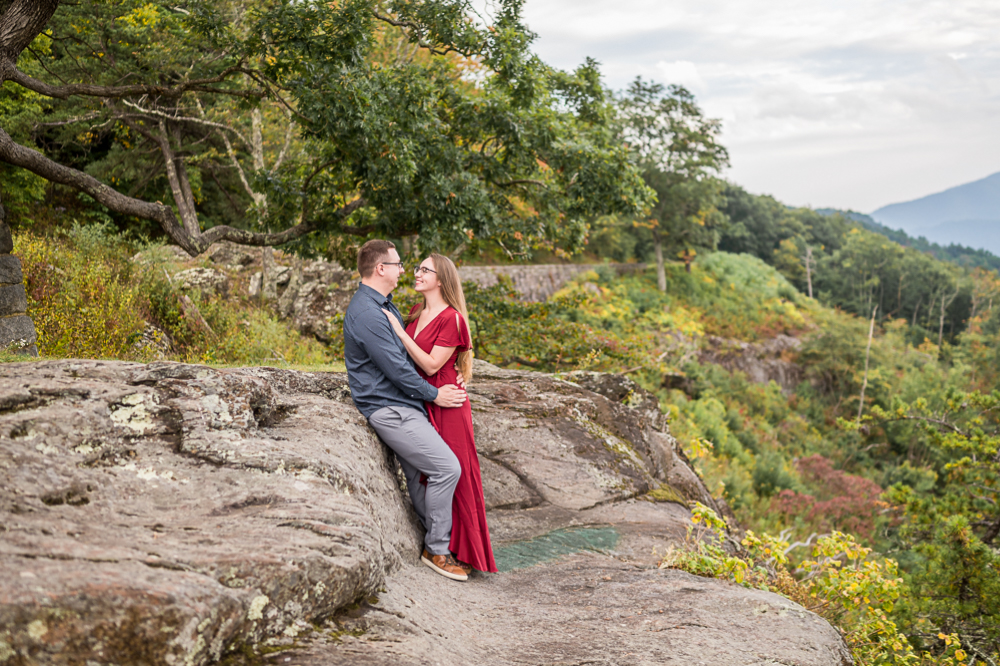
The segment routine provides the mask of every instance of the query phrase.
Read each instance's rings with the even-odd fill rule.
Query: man
[[[424,401],[450,408],[461,406],[467,398],[465,391],[453,384],[435,388],[419,376],[412,361],[382,310],[387,310],[402,321],[400,313],[392,301],[392,294],[404,269],[393,243],[382,240],[370,240],[359,250],[357,267],[362,281],[346,311],[344,321],[345,360],[353,402],[385,444],[394,451],[401,464],[414,508],[426,531],[421,561],[439,574],[455,580],[467,580],[467,573],[456,562],[449,549],[452,523],[452,500],[460,474],[460,463],[428,420]],[[427,484],[420,483],[422,474]]]

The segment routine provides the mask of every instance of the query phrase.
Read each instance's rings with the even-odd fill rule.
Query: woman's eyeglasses
[[[414,274],[419,276],[420,275],[425,275],[428,273],[437,273],[433,270],[422,266],[417,266],[414,270]]]

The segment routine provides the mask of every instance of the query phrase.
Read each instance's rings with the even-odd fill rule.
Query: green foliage
[[[150,95],[143,91],[106,91],[97,98],[71,96],[55,103],[44,125],[36,118],[31,128],[51,159],[95,175],[109,186],[148,202],[170,200],[187,230],[169,231],[176,238],[222,224],[255,231],[315,230],[292,246],[299,252],[322,252],[343,260],[364,237],[419,237],[418,248],[441,250],[496,241],[511,258],[539,249],[563,254],[583,246],[590,217],[605,213],[635,214],[653,199],[616,132],[613,103],[602,86],[596,63],[588,60],[573,72],[555,71],[532,54],[519,0],[502,0],[485,26],[467,3],[448,0],[383,4],[371,0],[284,2],[85,0],[61,5],[51,21],[51,50],[27,52],[23,58],[42,70],[41,79],[102,85],[186,86],[175,94]]]
[[[843,236],[853,225],[850,220],[840,215],[824,215],[806,208],[791,208],[766,195],[756,196],[733,184],[727,184],[724,193],[724,201],[719,208],[730,220],[720,240],[719,249],[734,253],[748,253],[768,262],[772,261],[784,243],[791,241],[804,254],[805,245],[811,246],[817,251],[833,252],[843,244]],[[797,260],[795,271],[797,276],[785,275],[796,280],[796,285],[805,286],[801,253],[793,258]]]
[[[28,298],[28,313],[35,322],[40,352],[45,356],[98,358],[142,359],[145,352],[138,343],[144,331],[147,302],[141,292],[133,267],[123,260],[129,249],[126,244],[109,234],[107,227],[74,225],[60,242],[28,234],[18,234],[14,240],[22,261]]]
[[[30,142],[32,126],[50,109],[51,103],[41,95],[7,82],[0,85],[0,125],[18,142]],[[45,181],[32,173],[0,163],[0,199],[8,215],[7,224],[18,225],[30,219],[27,215],[32,205],[42,199],[45,194]],[[40,37],[35,40],[31,48],[42,53],[49,52],[50,40],[46,37]],[[40,69],[37,65],[29,65],[25,68],[28,74],[37,75]]]
[[[502,278],[496,286],[484,289],[468,282],[465,287],[474,346],[478,358],[500,365],[518,364],[544,370],[592,369],[603,370],[629,365],[641,367],[655,363],[644,340],[601,330],[580,322],[563,319],[577,301],[565,297],[549,303],[531,303],[520,301],[508,280]]]
[[[720,209],[730,219],[719,243],[719,248],[731,252],[747,252],[774,266],[801,291],[807,291],[810,281],[815,296],[823,303],[866,318],[870,318],[875,307],[879,323],[903,318],[911,324],[909,335],[912,342],[919,343],[926,337],[940,346],[944,341],[954,341],[971,316],[973,272],[938,260],[923,250],[902,245],[856,220],[857,216],[829,210],[791,209],[769,196],[754,196],[734,185],[728,185]],[[812,250],[813,258],[808,272],[805,265],[807,249]]]
[[[809,557],[792,572],[787,554],[791,546],[782,538],[748,531],[738,543],[729,536],[726,523],[712,510],[698,502],[693,509],[686,542],[681,550],[669,550],[660,563],[659,568],[677,568],[696,575],[726,579],[740,585],[778,592],[817,612],[842,630],[856,662],[861,666],[936,664],[951,666],[965,666],[969,657],[958,634],[940,634],[938,654],[918,653],[890,616],[904,589],[894,560],[874,557],[872,549],[861,546],[851,535],[835,532],[818,540]]]
[[[674,85],[666,87],[637,78],[619,99],[621,132],[640,167],[645,181],[656,193],[656,200],[649,215],[635,222],[636,228],[649,228],[659,266],[662,271],[664,244],[668,254],[676,254],[689,266],[699,249],[715,249],[725,217],[716,210],[724,183],[714,178],[728,163],[728,152],[717,140],[721,130],[721,121],[704,117],[692,94],[683,87]]]
[[[867,229],[884,236],[905,247],[912,248],[923,254],[928,254],[941,261],[968,268],[982,268],[994,271],[1000,270],[1000,258],[987,250],[973,248],[952,243],[946,247],[929,241],[924,237],[913,238],[904,231],[891,229],[875,221],[871,216],[853,211],[842,211],[831,209],[816,209],[820,213],[826,215],[841,215],[858,222]]]
[[[286,323],[278,321],[271,313],[235,295],[203,297],[196,293],[190,295],[199,315],[182,307],[181,294],[166,274],[178,268],[155,248],[146,246],[141,266],[129,258],[144,246],[120,238],[109,225],[92,225],[73,225],[67,233],[53,237],[24,232],[15,234],[15,243],[24,269],[29,314],[36,324],[40,354],[47,357],[106,358],[129,360],[150,360],[154,358],[207,363],[252,365],[261,363],[313,365],[329,363],[333,357],[330,351],[317,341],[303,338]],[[203,318],[210,330],[202,325],[197,317]]]
[[[890,491],[889,500],[903,509],[899,540],[916,554],[906,574],[913,592],[902,605],[901,613],[910,631],[922,637],[955,633],[978,655],[1000,655],[1000,555],[996,549],[1000,538],[1000,391],[963,393],[949,389],[935,405],[922,397],[910,404],[897,400],[889,411],[875,406],[865,424],[913,423],[919,427],[911,435],[925,439],[925,445],[939,454],[936,474],[926,476],[923,484],[899,482]],[[931,477],[938,481],[933,489],[925,489]],[[877,432],[870,435],[877,442],[885,436]]]

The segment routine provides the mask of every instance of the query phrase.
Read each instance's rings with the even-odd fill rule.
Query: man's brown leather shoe
[[[425,549],[422,553],[421,562],[428,566],[433,570],[441,575],[454,580],[462,581],[466,581],[468,577],[467,573],[461,568],[450,554],[446,555],[432,555]]]
[[[467,575],[471,575],[473,569],[472,565],[466,563],[456,559],[456,563]]]

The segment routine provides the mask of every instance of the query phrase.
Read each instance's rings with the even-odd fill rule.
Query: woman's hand
[[[405,331],[397,317],[395,316],[389,311],[383,308],[382,310],[386,315],[397,336],[402,337]]]
[[[393,329],[402,342],[406,351],[421,369],[429,376],[436,374],[450,358],[456,347],[443,347],[436,345],[432,348],[431,353],[424,352],[420,347],[410,336],[397,318],[389,311],[383,308],[382,310],[388,318]],[[464,381],[462,381],[459,390],[464,392]]]

